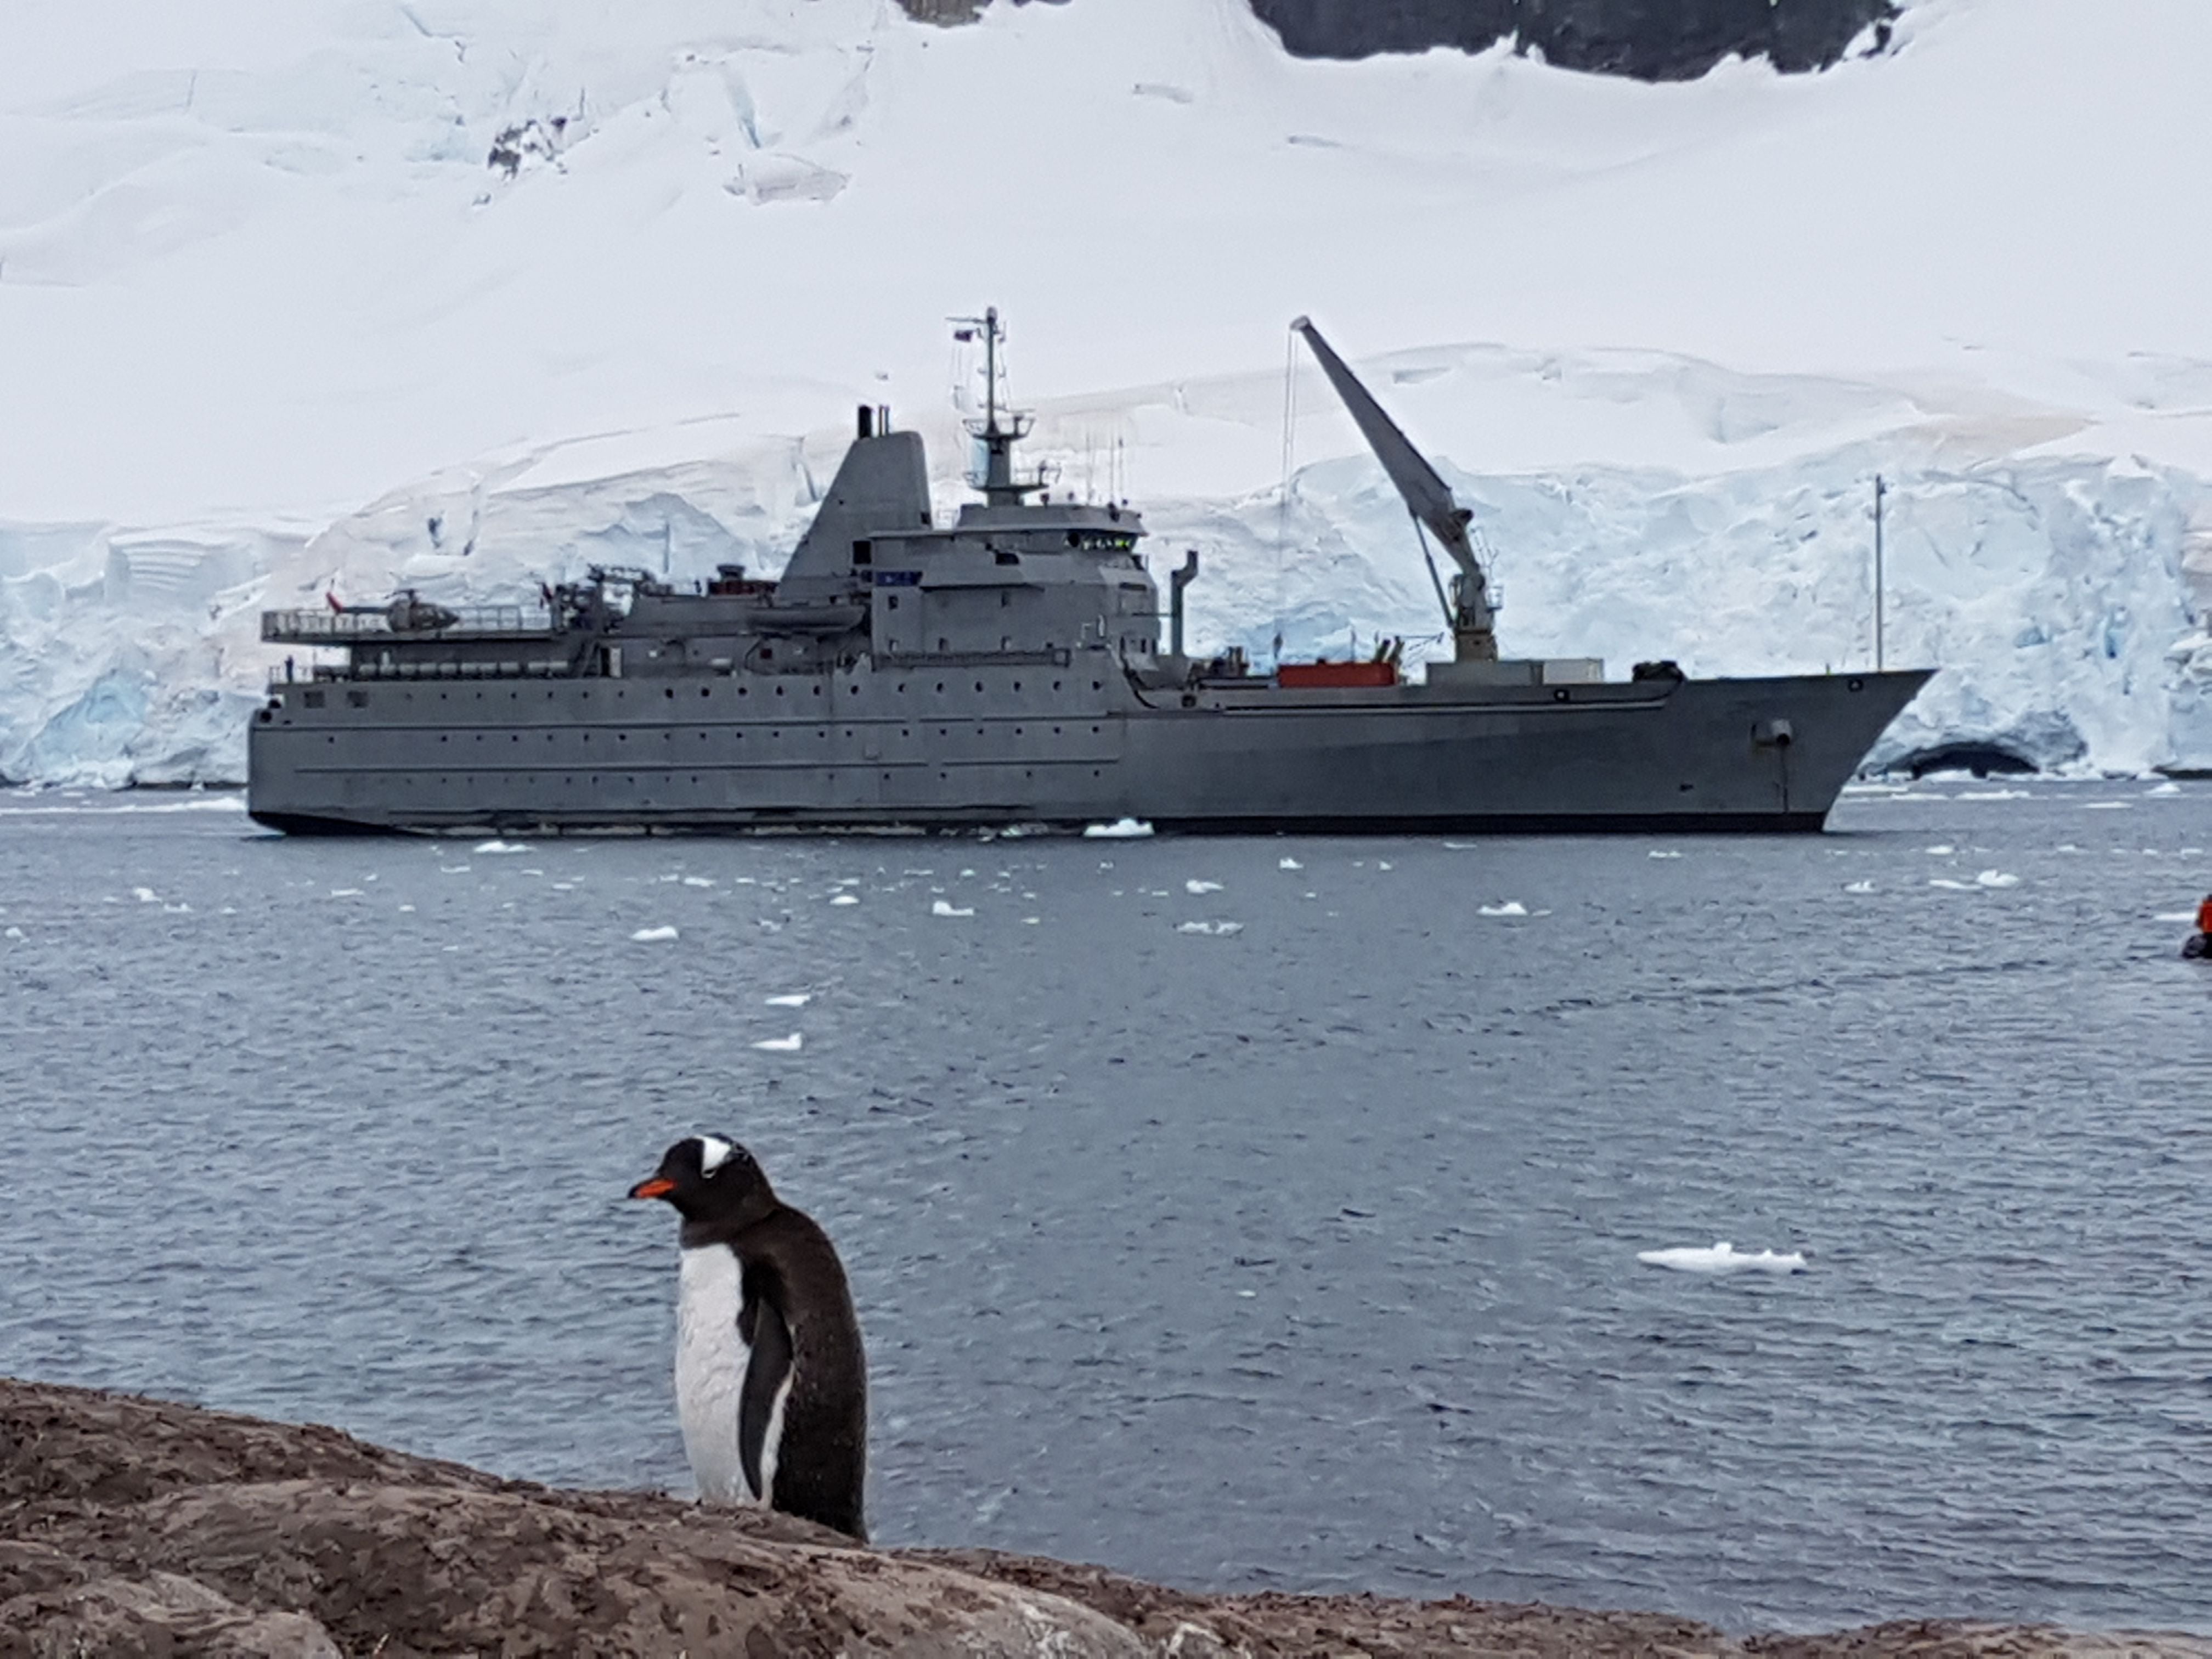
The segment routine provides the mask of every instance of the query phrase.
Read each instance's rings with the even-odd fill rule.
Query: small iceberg
[[[644,943],[676,941],[679,937],[678,929],[673,926],[662,926],[638,929],[630,935],[632,941]]]
[[[1975,885],[1985,889],[2004,889],[2018,885],[2022,878],[2019,875],[1988,868],[1979,872],[1975,878]]]
[[[462,864],[458,866],[439,866],[441,873],[462,873],[468,872],[471,867],[468,864]]]
[[[1955,848],[1951,844],[1938,844],[1925,848],[1923,851],[1929,855],[1939,856],[1948,856],[1954,854]]]
[[[2083,803],[2084,810],[2127,810],[2132,803],[2119,800],[2100,800]]]
[[[858,897],[849,893],[838,893],[828,901],[832,907],[847,907],[858,905],[860,902]]]
[[[330,897],[339,898],[362,896],[365,896],[362,888],[340,888],[330,890]]]
[[[2146,798],[2162,798],[2178,796],[2183,793],[2180,785],[2172,780],[2167,780],[2145,791]]]
[[[1486,917],[1525,917],[1529,914],[1525,906],[1516,901],[1507,901],[1497,905],[1483,905],[1479,907],[1479,914]]]
[[[766,1039],[755,1042],[750,1046],[757,1050],[777,1053],[795,1053],[802,1050],[804,1040],[802,1033],[794,1033],[784,1037]]]
[[[1193,896],[1202,896],[1206,894],[1224,890],[1223,883],[1194,878],[1186,880],[1183,884],[1185,891]]]
[[[1929,879],[1929,885],[1935,888],[1955,891],[1975,891],[1979,890],[1976,883],[1961,881],[1945,878],[1936,878]]]
[[[1848,894],[1859,895],[1867,895],[1874,893],[1876,890],[1875,882],[1870,879],[1863,879],[1846,884],[1843,890]]]
[[[963,918],[971,917],[975,914],[973,907],[956,907],[945,899],[939,898],[933,902],[931,914],[934,916],[943,918]]]
[[[765,1006],[775,1007],[798,1008],[805,1006],[811,1000],[812,993],[794,993],[773,995],[764,999]]]
[[[1278,866],[1279,870],[1293,872],[1301,870],[1304,867],[1298,860],[1289,857],[1285,857],[1279,860]]]
[[[711,888],[716,884],[711,878],[696,876],[686,876],[682,878],[682,884],[689,887],[702,888]]]
[[[1155,833],[1150,823],[1128,817],[1124,817],[1108,823],[1096,823],[1086,826],[1083,832],[1084,837],[1092,839],[1129,839],[1150,837]]]
[[[478,854],[501,855],[526,853],[533,850],[526,844],[508,842],[496,838],[477,844],[471,848],[472,852]]]
[[[1230,937],[1243,933],[1245,925],[1240,921],[1194,921],[1179,924],[1176,930],[1179,933],[1201,936]]]
[[[139,885],[131,890],[136,899],[141,903],[154,903],[161,902],[158,894],[152,889]]]
[[[4,938],[13,940],[22,940],[27,937],[21,927],[11,926],[5,930]]]
[[[1782,1275],[1807,1272],[1807,1265],[1802,1252],[1778,1253],[1768,1249],[1754,1254],[1737,1252],[1732,1243],[1723,1240],[1708,1248],[1676,1247],[1639,1252],[1636,1259],[1641,1263],[1675,1271],[1707,1275],[1723,1275],[1748,1271]]]

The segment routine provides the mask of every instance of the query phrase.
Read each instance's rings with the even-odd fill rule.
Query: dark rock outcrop
[[[1415,52],[1442,46],[1477,52],[1508,38],[1558,65],[1656,81],[1695,78],[1731,53],[1748,58],[1764,56],[1785,72],[1832,65],[1869,24],[1875,27],[1877,46],[1887,45],[1887,24],[1898,14],[1893,0],[1251,0],[1255,12],[1279,34],[1288,52],[1301,57],[1360,58],[1381,52]]]
[[[1169,1589],[1092,1568],[991,1552],[868,1551],[820,1528],[760,1510],[708,1511],[654,1494],[558,1492],[370,1446],[329,1428],[288,1426],[173,1404],[0,1379],[0,1656],[255,1655],[265,1659],[445,1654],[771,1656],[1050,1654],[1070,1659],[1364,1654],[1371,1656],[1758,1654],[1788,1659],[1864,1655],[2212,1654],[2212,1644],[2180,1638],[2087,1638],[2044,1629],[1916,1622],[1824,1637],[1731,1638],[1685,1619],[1469,1601],[1409,1602],[1369,1596],[1214,1595]]]
[[[1305,58],[1356,58],[1387,52],[1419,52],[1439,46],[1477,52],[1506,39],[1559,66],[1657,81],[1696,78],[1729,54],[1768,58],[1780,70],[1793,72],[1823,68],[1836,63],[1863,30],[1874,26],[1876,49],[1887,46],[1898,0],[1249,0],[1255,13],[1276,32],[1291,54]],[[974,21],[991,0],[899,0],[916,20],[947,26]]]

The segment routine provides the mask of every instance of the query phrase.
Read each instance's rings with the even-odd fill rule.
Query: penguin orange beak
[[[666,1196],[676,1189],[676,1182],[663,1176],[655,1176],[637,1183],[629,1190],[629,1198],[635,1200],[647,1200]]]

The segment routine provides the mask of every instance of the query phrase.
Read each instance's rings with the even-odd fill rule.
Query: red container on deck
[[[1350,661],[1280,665],[1277,671],[1278,684],[1287,689],[1371,687],[1390,687],[1399,683],[1398,667],[1391,662]]]

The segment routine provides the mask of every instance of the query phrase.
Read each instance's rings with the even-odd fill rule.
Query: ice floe
[[[1681,858],[1682,854],[1680,851],[1652,849],[1647,853],[1647,858],[1653,860],[1674,860]]]
[[[2127,810],[2132,805],[2130,802],[2114,800],[2100,800],[2082,803],[2084,810]]]
[[[1215,881],[1191,878],[1185,881],[1183,884],[1185,892],[1193,896],[1199,896],[1224,890],[1223,884]]]
[[[155,903],[160,902],[158,894],[152,889],[143,886],[133,887],[131,890],[137,901],[143,903]]]
[[[502,855],[525,853],[533,850],[527,844],[509,842],[498,839],[493,839],[475,845],[471,851],[477,854]]]
[[[330,890],[330,896],[337,898],[364,896],[364,890],[358,888],[340,888]]]
[[[713,888],[716,884],[710,878],[696,876],[686,876],[681,878],[684,885],[696,888]]]
[[[1286,871],[1300,871],[1304,866],[1294,858],[1285,857],[1279,860],[1278,866],[1279,870]]]
[[[630,936],[633,942],[666,942],[677,940],[679,937],[678,929],[673,926],[665,925],[637,929]]]
[[[794,1053],[802,1050],[804,1042],[803,1034],[795,1032],[783,1037],[765,1039],[755,1042],[750,1046],[757,1050],[778,1053]]]
[[[848,907],[858,905],[860,902],[858,897],[849,893],[840,893],[832,896],[828,902],[834,907]]]
[[[1779,1253],[1765,1249],[1754,1254],[1738,1252],[1730,1242],[1721,1241],[1710,1247],[1676,1247],[1638,1252],[1637,1259],[1640,1263],[1680,1272],[1710,1275],[1722,1275],[1749,1271],[1789,1275],[1807,1271],[1806,1260],[1800,1252]]]
[[[1128,839],[1149,837],[1154,834],[1153,827],[1150,823],[1128,817],[1125,817],[1106,823],[1096,823],[1086,826],[1083,832],[1085,837],[1093,839]]]
[[[1873,894],[1876,890],[1875,882],[1870,879],[1861,879],[1845,884],[1844,890],[1847,894],[1860,895]]]
[[[960,918],[971,917],[975,914],[973,907],[956,907],[947,900],[940,898],[933,902],[931,913],[933,916],[946,918]]]
[[[1985,869],[1978,873],[1975,878],[1976,885],[1986,889],[2003,889],[2019,885],[2021,878],[2019,875],[1994,869]]]
[[[1526,907],[1517,901],[1507,901],[1497,905],[1483,905],[1479,907],[1479,914],[1486,917],[1525,917],[1529,914]]]
[[[798,1008],[806,1006],[813,997],[811,993],[794,993],[772,995],[764,999],[765,1006],[775,1007]]]
[[[1956,850],[1953,845],[1946,843],[1929,846],[1923,849],[1927,854],[1936,856],[1951,856]]]
[[[1244,929],[1245,923],[1231,921],[1193,921],[1180,923],[1176,930],[1180,933],[1201,936],[1228,937],[1241,933]]]
[[[2178,796],[2183,793],[2180,785],[2174,781],[2167,780],[2145,791],[2145,796],[2150,798],[2166,798]]]
[[[2158,913],[2152,919],[2163,923],[2187,923],[2195,921],[2196,912],[2184,911]]]
[[[5,930],[4,938],[14,940],[21,940],[27,938],[21,927],[11,926]]]
[[[1975,883],[1957,880],[1946,878],[1930,878],[1928,884],[1932,887],[1943,890],[1957,891],[1972,891],[1980,890]]]

